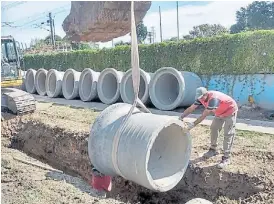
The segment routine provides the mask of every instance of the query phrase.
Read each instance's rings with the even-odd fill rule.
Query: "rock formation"
[[[62,26],[66,33],[66,37],[74,41],[79,41],[106,42],[118,37],[123,36],[129,33],[131,28],[131,1],[72,1],[70,13],[65,19]],[[134,4],[135,15],[136,25],[143,19],[149,9],[151,5],[151,1],[135,1]]]

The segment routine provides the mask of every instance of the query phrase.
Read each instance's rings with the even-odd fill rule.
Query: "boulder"
[[[102,42],[106,42],[118,37],[123,36],[129,33],[131,29],[131,1],[72,1],[70,13],[65,19],[62,26],[64,31],[66,32],[66,38],[67,38],[73,41],[83,41]],[[134,4],[135,15],[136,25],[141,21],[142,21],[148,10],[150,9],[151,3],[150,1],[135,1]]]

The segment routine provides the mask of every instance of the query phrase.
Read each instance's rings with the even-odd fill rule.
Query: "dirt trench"
[[[274,195],[273,174],[269,177],[265,172],[269,172],[273,167],[269,166],[262,174],[255,175],[239,172],[220,171],[213,165],[201,166],[197,160],[192,160],[183,178],[177,187],[170,191],[165,193],[159,193],[153,192],[119,177],[114,178],[113,183],[113,190],[109,193],[108,197],[118,200],[123,203],[141,203],[152,204],[157,203],[161,204],[178,203],[184,203],[193,198],[199,197],[207,199],[216,203],[274,203]],[[71,175],[80,175],[85,181],[89,182],[91,173],[91,164],[88,157],[87,143],[88,133],[88,128],[84,131],[81,130],[77,131],[77,126],[73,131],[58,125],[52,126],[33,116],[23,116],[19,117],[13,117],[2,122],[2,137],[7,137],[11,139],[10,147],[18,149],[37,159],[45,162],[52,166],[65,172]],[[273,152],[259,152],[263,155],[256,154],[254,155],[250,154],[255,163],[256,157],[263,157],[265,163],[273,164],[274,155]],[[60,122],[65,118],[58,116]],[[238,152],[238,154],[244,154],[247,152]],[[204,145],[199,147],[205,149]],[[37,115],[41,116],[41,112]]]

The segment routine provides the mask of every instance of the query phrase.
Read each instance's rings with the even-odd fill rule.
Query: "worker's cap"
[[[199,99],[204,95],[207,93],[207,89],[204,87],[200,87],[196,89],[196,93],[195,100]]]

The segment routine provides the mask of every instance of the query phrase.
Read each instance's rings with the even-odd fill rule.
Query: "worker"
[[[210,113],[214,113],[215,115],[210,128],[211,132],[211,146],[208,152],[204,154],[204,158],[209,158],[217,155],[218,153],[216,149],[217,147],[217,141],[218,137],[224,123],[224,137],[223,146],[224,154],[221,161],[217,166],[219,168],[223,168],[230,164],[230,159],[231,149],[235,135],[235,127],[238,109],[237,102],[229,96],[221,92],[217,91],[208,91],[205,87],[200,87],[196,89],[195,103],[188,108],[184,111],[180,118],[182,120],[196,109],[200,105],[204,105],[205,109],[200,117],[193,123],[188,123],[188,129],[190,130],[204,120]]]

